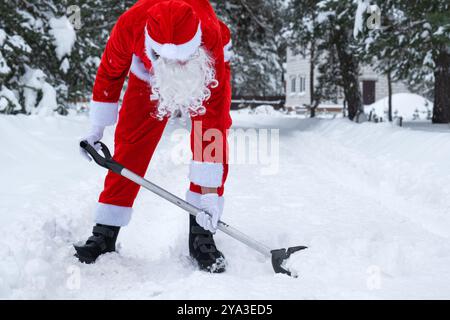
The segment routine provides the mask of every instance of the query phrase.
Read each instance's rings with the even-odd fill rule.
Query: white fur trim
[[[202,35],[201,25],[200,22],[197,31],[193,38],[189,41],[183,44],[177,45],[170,43],[162,44],[152,39],[148,33],[147,27],[145,27],[145,40],[146,54],[151,60],[154,59],[152,52],[153,50],[162,57],[169,59],[175,59],[184,61],[188,60],[191,55],[200,47],[201,43]]]
[[[99,102],[91,100],[90,105],[90,120],[93,125],[100,126],[104,127],[113,125],[117,122],[118,114],[118,103]]]
[[[190,172],[189,177],[190,181],[197,185],[204,187],[216,188],[222,186],[223,170],[223,164],[221,163],[200,162],[196,161],[192,161],[190,167]]]
[[[150,83],[150,79],[151,79],[150,73],[146,68],[144,64],[141,59],[137,56],[133,54],[132,63],[130,68],[130,72],[134,74],[136,77],[145,82]]]
[[[232,41],[230,40],[224,47],[224,60],[225,62],[229,62],[233,57],[232,45]]]
[[[131,219],[132,213],[132,208],[100,203],[99,202],[97,208],[95,212],[95,223],[108,225],[111,226],[116,226],[120,227],[128,225]]]
[[[187,202],[198,208],[200,207],[201,196],[203,196],[201,194],[193,192],[189,190],[188,190],[186,194],[186,198],[185,198]],[[222,213],[224,209],[224,202],[225,200],[223,196],[220,196],[219,199],[219,208],[221,212]]]

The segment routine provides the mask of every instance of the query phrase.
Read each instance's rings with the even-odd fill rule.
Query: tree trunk
[[[439,52],[435,60],[436,69],[434,73],[435,77],[434,108],[432,120],[433,123],[450,123],[450,54],[447,49],[448,48],[443,47]]]
[[[346,33],[336,33],[337,39],[334,41],[336,48],[339,61],[339,67],[342,78],[342,82],[345,99],[347,102],[348,118],[353,121],[358,114],[358,112],[363,112],[363,108],[360,88],[359,83],[359,62],[355,56],[350,52],[347,51],[349,46]]]
[[[314,98],[315,92],[314,83],[314,79],[315,73],[314,75],[315,67],[315,42],[313,41],[311,42],[310,59],[310,89],[310,100],[311,112],[310,114],[311,118],[314,118],[316,114],[315,113],[316,109],[314,104],[315,96]]]
[[[388,71],[387,74],[388,92],[388,116],[389,122],[391,122],[393,121],[392,110],[392,84],[391,71]]]

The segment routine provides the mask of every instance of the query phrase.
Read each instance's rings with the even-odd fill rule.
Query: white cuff
[[[90,104],[90,120],[92,125],[101,126],[105,127],[113,125],[117,122],[118,114],[118,102],[114,103],[104,102],[98,102],[92,100]]]
[[[100,203],[99,202],[97,208],[95,212],[95,223],[107,225],[111,226],[115,226],[122,227],[128,225],[131,219],[132,212],[132,208]]]
[[[190,170],[189,177],[190,181],[199,186],[205,187],[216,188],[222,186],[223,172],[223,164],[221,163],[200,162],[196,161],[192,161],[190,166]]]

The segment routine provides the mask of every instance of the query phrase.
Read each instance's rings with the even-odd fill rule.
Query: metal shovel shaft
[[[123,168],[120,173],[123,176],[152,192],[158,195],[195,216],[199,213],[203,211],[169,192],[166,190],[147,180],[127,169]],[[269,258],[272,257],[271,249],[229,225],[222,221],[219,221],[218,225],[218,229],[235,239],[241,242],[265,256]]]
[[[153,183],[127,169],[122,165],[114,160],[109,150],[105,144],[99,141],[95,143],[100,145],[104,156],[100,155],[95,148],[86,141],[81,141],[79,146],[88,153],[97,164],[117,174],[121,175],[183,209],[195,216],[204,210],[202,210],[192,205]],[[281,273],[296,277],[296,274],[284,266],[285,261],[294,253],[307,248],[304,246],[298,246],[273,250],[258,242],[220,220],[218,224],[218,229],[267,257],[271,258],[273,268],[276,273]],[[205,211],[206,215],[210,213]]]

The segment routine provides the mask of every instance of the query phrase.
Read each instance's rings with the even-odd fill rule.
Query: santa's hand
[[[197,223],[205,229],[213,233],[215,233],[217,229],[220,219],[222,212],[220,208],[218,195],[214,193],[207,194],[201,195],[200,200],[200,208],[206,212],[201,212],[197,214],[196,219]]]
[[[85,141],[89,144],[94,147],[96,151],[99,151],[102,147],[98,144],[94,144],[99,141],[103,138],[103,135],[105,127],[99,126],[92,126],[87,136],[80,141]],[[92,161],[92,159],[85,149],[84,149],[80,147],[79,150],[81,155],[89,161]]]

